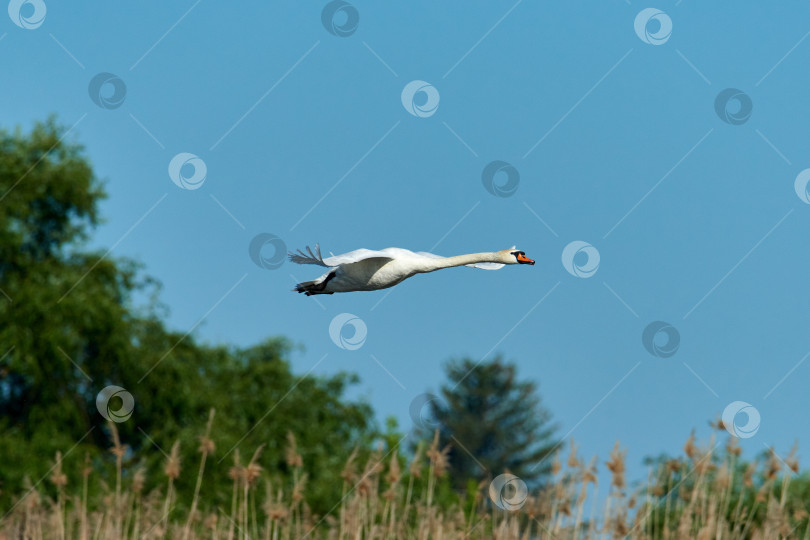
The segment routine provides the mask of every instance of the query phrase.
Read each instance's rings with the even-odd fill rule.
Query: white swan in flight
[[[297,253],[289,253],[290,261],[300,264],[312,264],[330,268],[327,272],[315,280],[299,283],[293,290],[307,295],[322,294],[332,294],[336,292],[368,291],[389,288],[418,273],[426,273],[445,268],[464,266],[489,270],[497,270],[508,264],[525,264],[534,265],[535,261],[526,257],[525,253],[513,247],[507,250],[444,257],[426,252],[414,252],[399,248],[388,248],[377,251],[365,249],[359,249],[340,255],[322,258],[318,244],[313,252],[307,245],[305,253],[299,249]]]

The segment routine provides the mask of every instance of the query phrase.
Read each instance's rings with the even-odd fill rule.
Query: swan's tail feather
[[[289,252],[288,254],[290,261],[299,264],[313,264],[327,267],[329,266],[325,263],[321,254],[319,244],[316,244],[314,254],[310,247],[306,245],[306,253],[299,249],[297,253]]]
[[[315,294],[332,294],[335,292],[333,291],[328,292],[325,290],[330,280],[331,280],[335,277],[337,272],[336,270],[332,270],[332,271],[321,277],[316,280],[298,283],[293,290],[299,293],[304,293],[308,296]]]
[[[305,293],[306,296],[317,294],[334,294],[331,292],[324,292],[325,284],[321,281],[316,280],[299,283],[291,290],[301,293]]]

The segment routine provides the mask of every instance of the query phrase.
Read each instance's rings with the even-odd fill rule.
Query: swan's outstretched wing
[[[444,259],[445,257],[427,252],[413,252],[400,248],[388,248],[380,250],[359,249],[342,254],[323,258],[318,244],[316,244],[314,254],[308,245],[306,248],[307,254],[299,249],[297,254],[290,252],[289,257],[291,261],[300,264],[313,264],[328,267],[334,267],[358,262],[362,260],[373,258],[385,258],[390,259],[414,257],[414,256],[435,259]],[[464,265],[469,267],[488,270],[497,270],[503,268],[505,264],[489,262],[482,262]]]
[[[504,267],[505,265],[500,263],[486,262],[477,263],[464,265],[468,267],[489,270],[498,270]],[[441,259],[445,258],[445,257],[434,254],[427,252],[418,252],[415,254],[425,257],[435,259]]]
[[[339,255],[333,255],[329,257],[323,258],[321,254],[319,245],[317,243],[314,252],[308,245],[306,248],[307,254],[300,250],[296,253],[289,252],[289,259],[293,262],[300,264],[313,264],[328,267],[334,267],[376,257],[385,258],[394,258],[392,253],[389,252],[390,248],[386,250],[377,251],[365,249],[359,249]]]

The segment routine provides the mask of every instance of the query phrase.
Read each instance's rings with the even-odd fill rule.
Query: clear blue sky
[[[234,4],[190,0],[154,6],[48,2],[45,20],[35,29],[18,28],[9,17],[0,22],[3,126],[29,125],[55,111],[86,149],[110,196],[102,207],[105,222],[91,244],[145,262],[147,272],[162,280],[171,328],[193,334],[205,342],[249,345],[279,334],[307,347],[291,358],[297,373],[358,372],[363,382],[353,395],[366,395],[381,419],[391,414],[409,429],[408,406],[416,396],[443,383],[442,363],[453,357],[501,354],[519,365],[521,376],[535,380],[560,429],[577,439],[584,455],[605,457],[616,439],[627,447],[631,476],[643,478],[642,457],[664,451],[676,453],[693,427],[706,439],[710,421],[734,400],[751,403],[762,415],[758,433],[740,442],[749,457],[770,445],[785,453],[795,439],[810,440],[810,426],[804,419],[810,361],[800,363],[810,350],[808,296],[810,207],[795,194],[794,179],[810,165],[810,102],[807,98],[810,8],[806,2],[738,3],[605,1],[591,3],[508,1],[387,3],[351,0],[360,20],[351,36],[332,35],[321,22],[325,2],[245,2]],[[538,263],[491,272],[458,268],[413,278],[390,291],[305,298],[289,291],[295,280],[314,279],[320,269],[287,263],[275,270],[260,269],[247,254],[250,240],[262,232],[277,235],[292,249],[319,242],[327,253],[394,246],[448,255],[518,246]],[[343,351],[330,340],[329,323],[343,312],[364,320],[368,337],[360,349]],[[198,190],[183,190],[169,179],[169,162],[182,152],[198,155],[208,173]],[[482,169],[493,160],[508,162],[519,172],[519,186],[510,197],[494,197],[482,185]],[[676,328],[681,342],[674,356],[654,357],[641,344],[645,326],[660,319]],[[589,278],[574,277],[561,262],[564,247],[581,240],[598,250],[601,264]],[[105,110],[89,99],[88,84],[99,72],[113,73],[127,85],[123,103]],[[440,97],[438,108],[418,118],[403,107],[401,92],[414,79],[431,83]],[[754,105],[749,118],[737,125],[720,120],[714,100],[726,88],[740,89]],[[636,15],[650,6],[665,12],[643,26],[640,38],[633,27]],[[346,24],[346,12],[334,15],[337,27]],[[22,13],[37,25],[32,5]],[[724,109],[737,118],[738,101]]]

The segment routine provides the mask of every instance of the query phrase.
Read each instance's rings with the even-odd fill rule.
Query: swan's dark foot
[[[314,291],[306,291],[305,294],[307,296],[315,295],[320,294],[326,294],[330,295],[335,293],[332,292]]]
[[[312,281],[304,282],[297,284],[293,290],[297,291],[299,293],[305,293],[306,296],[317,294],[335,294],[332,292],[325,292],[325,289],[329,281],[335,276],[335,272],[331,272],[322,282]]]

